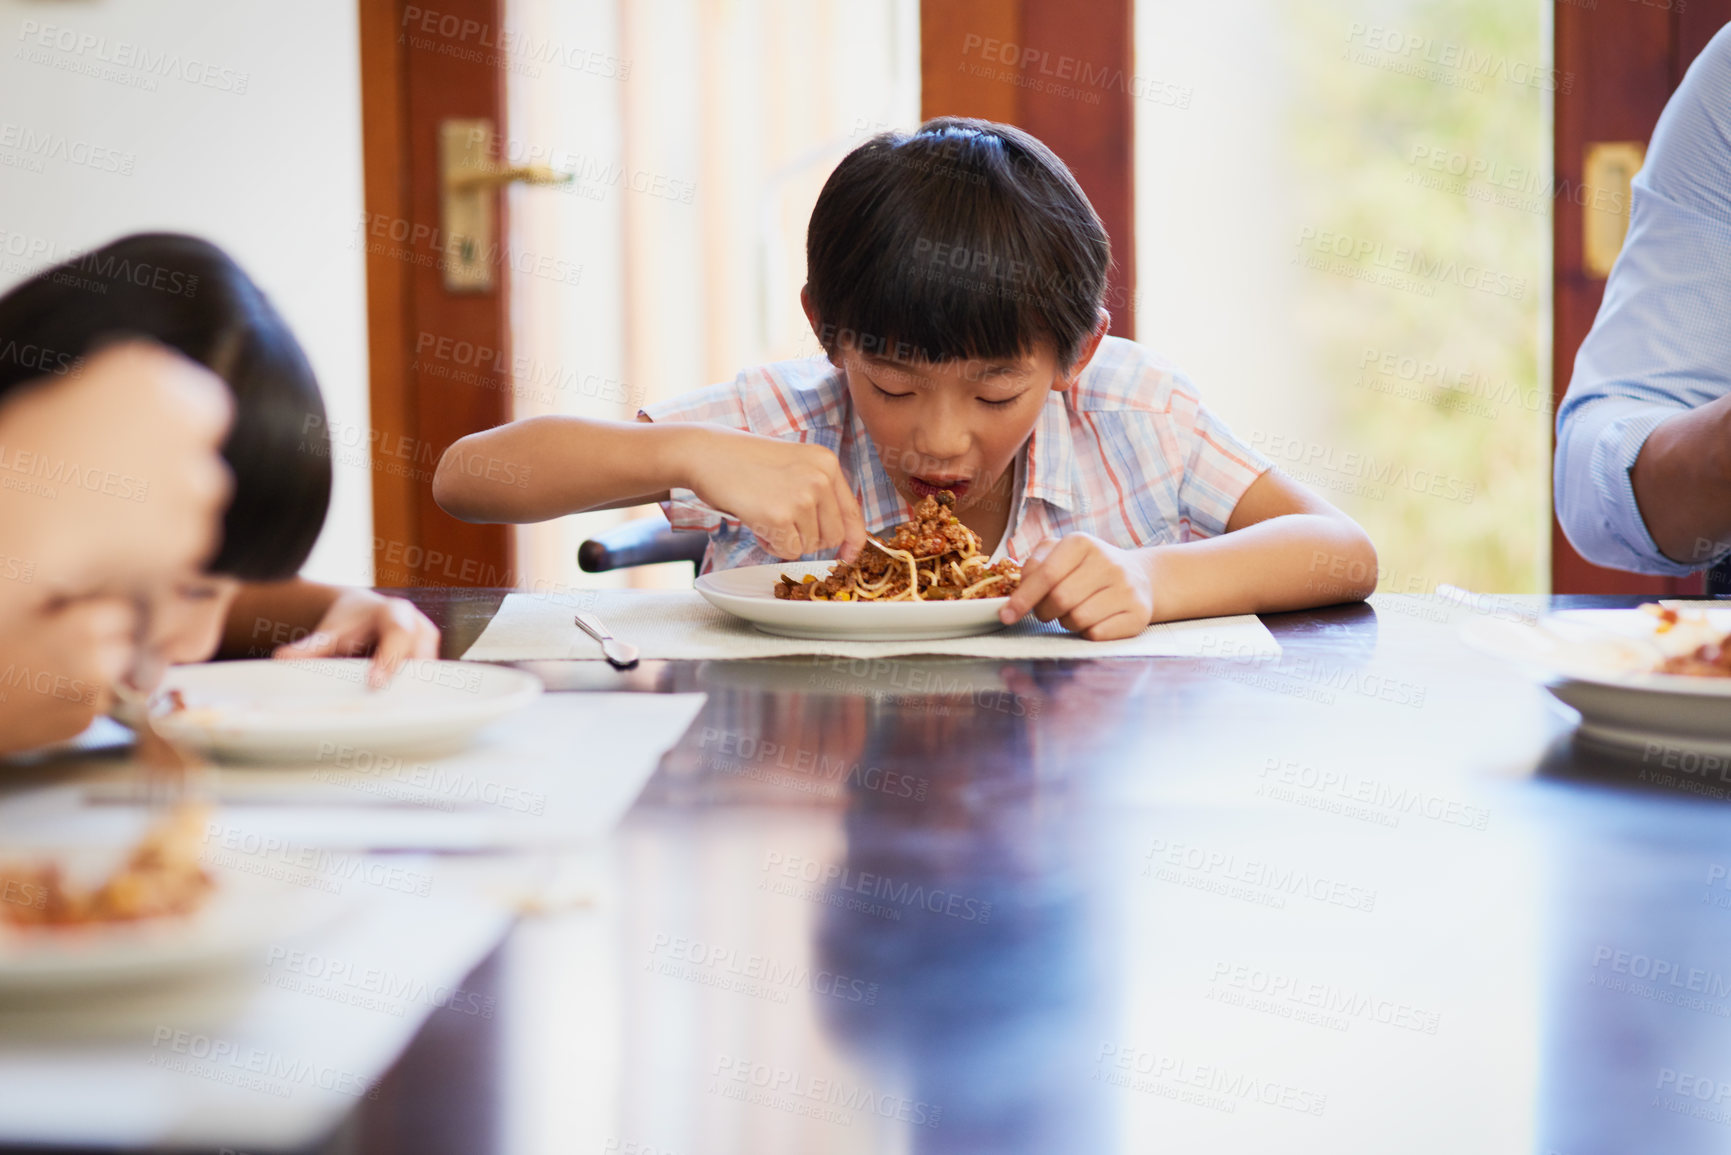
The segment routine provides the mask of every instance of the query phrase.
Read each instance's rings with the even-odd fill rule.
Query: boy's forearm
[[[1180,544],[1149,547],[1140,552],[1152,575],[1154,607],[1152,622],[1247,613],[1279,612],[1364,599],[1376,589],[1377,565],[1374,548],[1362,530],[1346,519],[1318,514],[1291,514],[1269,519],[1211,539]]]
[[[622,507],[666,500],[670,489],[689,487],[686,467],[696,452],[692,443],[703,435],[700,427],[682,424],[603,421],[569,417],[544,417],[521,421],[460,439],[443,454],[433,481],[435,501],[450,514],[465,521],[519,523],[540,521],[587,510]]]

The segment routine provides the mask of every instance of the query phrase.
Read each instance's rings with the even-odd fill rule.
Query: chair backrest
[[[701,566],[708,542],[707,534],[694,532],[674,531],[661,516],[652,516],[632,520],[596,535],[580,545],[577,556],[580,568],[585,572],[596,573],[659,563],[682,561],[691,563],[695,570]]]

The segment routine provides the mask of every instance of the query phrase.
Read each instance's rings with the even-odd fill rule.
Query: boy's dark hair
[[[807,236],[807,286],[826,353],[845,343],[870,354],[901,360],[1006,359],[1026,354],[1041,337],[1054,342],[1060,366],[1071,367],[1096,325],[1111,261],[1110,242],[1097,214],[1064,163],[1034,136],[1008,125],[970,118],[946,117],[929,120],[913,133],[882,132],[849,153],[830,175],[813,209]]]
[[[139,338],[170,348],[207,367],[227,383],[235,399],[234,421],[221,451],[234,479],[233,495],[224,517],[221,547],[206,571],[247,580],[274,580],[294,576],[310,553],[326,517],[333,480],[323,401],[313,372],[299,343],[260,289],[225,252],[204,240],[177,234],[131,235],[38,273],[0,297],[0,403],[17,388],[77,372],[80,359],[116,342]]]

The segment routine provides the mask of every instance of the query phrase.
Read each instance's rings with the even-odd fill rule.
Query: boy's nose
[[[918,460],[908,472],[916,475],[950,472],[965,457],[968,447],[968,439],[965,431],[929,424],[916,430],[914,445]]]

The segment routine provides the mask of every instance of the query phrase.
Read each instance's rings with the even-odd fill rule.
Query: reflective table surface
[[[1530,615],[1543,601],[1509,599],[1467,610],[1431,599],[1389,598],[1361,606],[1266,618],[1284,651],[1279,661],[1127,660],[1049,663],[946,660],[653,663],[621,675],[598,663],[529,663],[555,689],[706,690],[709,702],[594,863],[593,901],[525,920],[464,986],[498,997],[492,1020],[436,1018],[327,1150],[508,1153],[1111,1152],[1710,1152],[1731,1146],[1731,764],[1660,746],[1617,754],[1573,736],[1573,716],[1539,688],[1455,640],[1473,614]],[[501,591],[414,591],[460,654],[498,604]]]
[[[479,976],[497,986],[502,1014],[481,1038],[418,1041],[392,1086],[398,1109],[441,1099],[499,1152],[1472,1152],[1708,1152],[1731,1148],[1731,766],[1669,747],[1615,753],[1574,737],[1572,715],[1519,675],[1461,646],[1454,632],[1477,612],[1519,618],[1545,603],[1508,599],[1466,610],[1431,599],[1387,598],[1374,605],[1267,618],[1285,653],[1277,663],[1168,660],[1049,663],[918,660],[653,664],[623,676],[587,663],[535,666],[553,688],[705,689],[711,701],[639,799],[608,853],[595,907],[524,922]],[[492,609],[484,594],[422,597],[444,619],[456,650]],[[484,1078],[441,1088],[433,1058],[469,1045],[487,1048]]]

